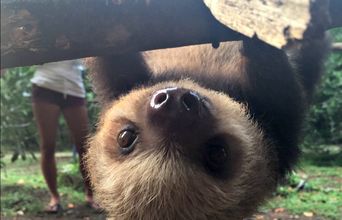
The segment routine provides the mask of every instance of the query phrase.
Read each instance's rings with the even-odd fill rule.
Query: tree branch
[[[251,37],[255,35],[260,39],[269,44],[278,48],[282,48],[294,41],[306,39],[313,37],[317,34],[321,33],[328,28],[330,19],[329,14],[329,0],[323,0],[312,1],[308,0],[252,0],[246,1],[226,0],[222,1],[212,0],[204,0],[205,4],[209,7],[214,16],[222,23],[234,30],[247,36]]]
[[[118,54],[133,51],[139,51],[204,43],[215,41],[239,40],[240,35],[225,27],[215,20],[203,3],[196,0],[84,0],[2,0],[1,5],[1,68],[39,64],[54,61],[117,53]]]
[[[1,0],[1,68],[39,64],[55,61],[110,54],[116,54],[213,42],[236,40],[244,38],[243,34],[250,37],[256,34],[262,40],[271,45],[281,48],[290,42],[309,38],[325,29],[329,20],[329,8],[332,20],[330,28],[342,25],[341,17],[342,5],[340,0],[331,0],[330,7],[326,4],[328,0],[240,0],[203,0],[208,7],[201,1],[195,0],[60,0]],[[220,21],[216,20],[213,15]]]
[[[339,43],[333,43],[331,47],[332,51],[337,52],[342,52],[342,42],[337,42]]]

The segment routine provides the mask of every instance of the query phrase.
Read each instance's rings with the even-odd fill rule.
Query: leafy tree
[[[36,125],[33,116],[31,102],[31,84],[30,80],[33,76],[36,67],[20,67],[7,70],[0,79],[1,87],[1,121],[0,125],[1,131],[1,149],[2,153],[13,152],[12,161],[14,161],[20,157],[24,160],[26,157],[26,153],[29,153],[34,157],[33,151],[39,151],[38,136]],[[94,101],[95,97],[91,90],[89,81],[86,77],[85,82],[87,105],[91,123],[91,127],[94,127],[98,112],[98,108]],[[66,124],[62,116],[60,117],[59,124],[59,137],[57,143],[58,149],[70,149],[72,144]]]
[[[37,148],[37,132],[34,124],[30,98],[31,96],[31,84],[29,80],[32,76],[34,71],[34,67],[22,67],[18,68],[14,68],[7,71],[0,79],[1,87],[1,122],[0,126],[1,130],[1,151],[11,150],[14,151],[12,161],[15,161],[20,154],[23,160],[26,158],[26,152],[32,152],[33,148]]]
[[[323,144],[336,144],[334,145],[342,144],[342,52],[334,52],[329,56],[325,66],[325,73],[318,88],[314,98],[313,104],[311,107],[307,120],[307,124],[305,128],[306,137],[305,138],[304,146],[308,147]],[[331,31],[332,38],[336,42],[342,42],[342,28],[338,28]]]

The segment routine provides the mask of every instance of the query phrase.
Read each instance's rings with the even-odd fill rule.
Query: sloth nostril
[[[197,92],[182,88],[173,87],[164,89],[157,91],[153,94],[148,107],[154,111],[157,110],[158,114],[166,114],[170,115],[177,114],[184,112],[189,112],[197,116],[201,109],[201,104],[205,107],[201,96]]]
[[[165,93],[162,93],[158,94],[155,98],[154,102],[156,103],[154,104],[160,104],[164,102],[168,99],[168,95]]]
[[[165,92],[164,91],[159,93],[158,93],[153,96],[151,102],[151,107],[156,109],[163,105],[165,103],[166,103],[169,98],[169,95]]]
[[[194,110],[192,109],[197,109],[199,106],[200,99],[199,98],[195,93],[191,92],[188,92],[184,94],[183,95],[181,98],[182,105],[184,106],[187,111]]]

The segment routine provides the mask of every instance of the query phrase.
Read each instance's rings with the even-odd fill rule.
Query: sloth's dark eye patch
[[[229,155],[227,145],[224,139],[220,137],[215,137],[206,142],[205,147],[204,155],[205,161],[205,165],[208,170],[209,171],[214,175],[222,176],[227,172],[224,172],[228,169],[228,165]]]
[[[119,144],[120,150],[122,154],[126,155],[133,151],[135,146],[136,141],[138,136],[136,132],[132,129],[130,128],[126,128],[128,129],[124,129],[118,133],[117,142]]]

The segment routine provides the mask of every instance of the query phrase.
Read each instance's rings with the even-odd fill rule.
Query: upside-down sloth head
[[[90,176],[99,204],[108,211],[109,217],[122,219],[236,219],[251,213],[257,205],[276,186],[275,175],[275,164],[269,144],[255,122],[251,120],[244,105],[235,101],[226,94],[204,88],[189,79],[159,83],[151,87],[143,87],[132,91],[126,95],[112,102],[100,118],[99,129],[89,142],[90,148],[87,155],[87,165],[90,170]]]

